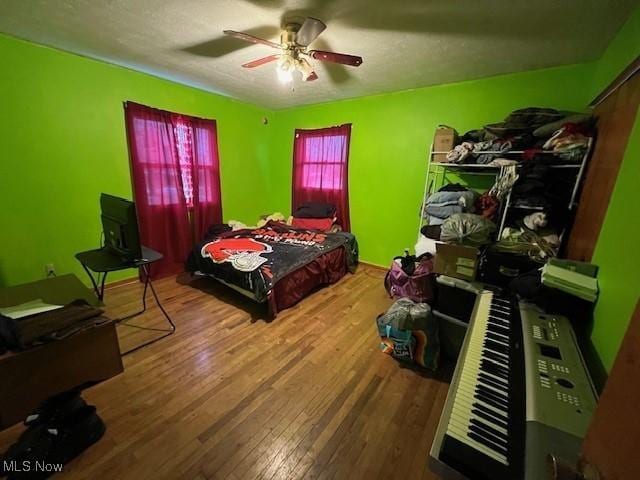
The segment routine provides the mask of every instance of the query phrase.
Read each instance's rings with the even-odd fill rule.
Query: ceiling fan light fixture
[[[297,70],[300,72],[304,81],[307,81],[313,76],[314,72],[313,68],[307,60],[303,58],[298,58],[296,65]]]
[[[293,75],[291,70],[285,70],[279,67],[275,70],[277,71],[277,76],[280,82],[285,83],[290,83],[293,79]]]
[[[291,57],[287,55],[283,55],[278,61],[277,70],[276,68],[278,79],[283,83],[290,83],[293,79],[293,73],[296,67],[294,61]]]
[[[247,33],[230,30],[222,31],[226,35],[249,43],[265,45],[278,50],[280,52],[242,64],[242,68],[253,69],[277,60],[277,66],[276,70],[278,79],[283,83],[292,83],[294,72],[299,72],[304,82],[313,82],[319,78],[309,60],[312,59],[356,67],[362,65],[362,57],[330,51],[308,49],[309,45],[326,29],[326,25],[321,21],[311,17],[307,17],[302,24],[296,23],[288,23],[281,32],[279,44]]]

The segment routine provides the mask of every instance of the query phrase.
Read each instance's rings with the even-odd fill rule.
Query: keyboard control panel
[[[527,404],[526,409],[527,421],[535,421],[561,430],[579,437],[583,437],[597,402],[596,395],[588,375],[572,328],[567,318],[557,315],[548,315],[541,312],[536,306],[521,302],[520,307],[522,323],[525,361],[525,371],[527,386]]]

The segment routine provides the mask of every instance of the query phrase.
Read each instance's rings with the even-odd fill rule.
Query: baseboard
[[[122,286],[139,282],[139,276],[134,276],[136,277],[132,277],[115,281],[107,283],[105,286],[105,290]]]
[[[359,263],[375,269],[377,269],[386,272],[389,268],[388,266],[384,266],[365,261],[359,261]]]

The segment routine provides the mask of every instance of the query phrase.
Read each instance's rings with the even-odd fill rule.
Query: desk
[[[81,331],[68,337],[23,351],[6,353],[0,357],[0,430],[23,420],[46,398],[73,388],[86,386],[101,382],[122,372],[123,368],[116,330],[114,322],[107,322],[96,327]],[[50,304],[67,304],[77,299],[83,299],[95,307],[100,303],[75,275],[63,275],[13,287],[0,288],[0,307],[7,307],[38,299]]]
[[[157,304],[169,325],[169,329],[156,329],[123,323],[123,325],[135,328],[164,332],[164,335],[144,343],[123,353],[125,355],[156,342],[173,334],[176,328],[171,318],[162,305],[151,280],[149,269],[152,264],[162,259],[163,254],[142,245],[142,258],[134,260],[123,259],[120,255],[107,248],[103,248],[81,252],[75,255],[76,259],[80,262],[90,279],[96,296],[99,301],[103,301],[106,278],[109,272],[135,268],[140,269],[144,278],[144,287],[142,297],[142,310],[115,320],[117,324],[138,316],[145,312],[147,307],[146,298],[148,289],[150,289]],[[92,272],[97,273],[96,277]]]

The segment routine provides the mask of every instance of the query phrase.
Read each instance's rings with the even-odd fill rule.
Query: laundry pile
[[[446,153],[438,153],[440,161],[462,165],[474,164],[500,167],[500,173],[491,189],[479,193],[471,188],[458,184],[447,184],[428,197],[422,206],[421,214],[424,222],[416,248],[416,253],[435,252],[435,240],[479,247],[496,241],[495,250],[510,253],[519,253],[540,262],[557,255],[563,231],[570,222],[571,208],[575,201],[577,168],[585,156],[595,132],[595,119],[589,114],[565,112],[550,108],[530,107],[513,111],[501,122],[489,124],[460,136],[451,127],[441,126],[437,133],[453,147]],[[499,237],[495,239],[496,225],[503,221]],[[448,143],[440,142],[441,147]]]
[[[422,235],[430,239],[478,245],[485,244],[491,241],[491,235],[496,229],[491,219],[497,211],[499,203],[497,199],[488,192],[482,196],[473,190],[459,184],[448,184],[428,197],[422,208],[422,215],[429,223],[421,228]],[[436,252],[434,247],[427,249],[432,253]],[[421,254],[423,249],[419,249]]]
[[[523,161],[522,154],[513,152],[527,151],[529,155],[541,152],[552,152],[556,162],[577,162],[581,160],[593,135],[594,119],[591,115],[572,112],[563,112],[549,108],[530,107],[516,110],[507,116],[503,122],[485,125],[482,129],[472,130],[459,137],[459,142],[446,155],[446,162],[460,164],[478,164],[502,166]]]

